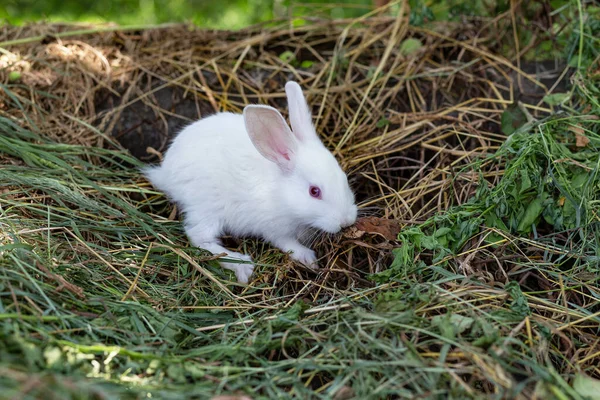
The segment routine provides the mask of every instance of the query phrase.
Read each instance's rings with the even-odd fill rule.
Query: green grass
[[[240,298],[232,285],[219,287],[203,276],[183,255],[200,261],[203,254],[187,245],[178,223],[154,218],[145,212],[165,201],[139,180],[138,162],[122,152],[53,143],[5,118],[1,119],[0,151],[13,162],[0,168],[2,241],[0,247],[0,384],[4,398],[83,398],[162,398],[168,399],[205,398],[216,393],[252,392],[258,398],[295,397],[328,397],[349,389],[358,398],[402,397],[457,398],[495,390],[501,398],[513,398],[528,392],[551,393],[558,398],[581,398],[568,382],[575,371],[559,351],[560,340],[552,330],[585,318],[586,322],[567,329],[573,346],[597,336],[599,260],[600,142],[596,85],[587,80],[572,91],[576,110],[593,107],[590,113],[571,110],[521,128],[487,163],[506,163],[506,174],[496,187],[484,186],[471,202],[401,233],[403,244],[392,267],[375,278],[381,284],[373,289],[334,291],[310,305],[288,296],[260,299],[265,284],[247,289]],[[460,265],[466,242],[480,239],[504,244],[503,254],[518,255],[521,247],[535,244],[545,256],[539,258],[515,257],[521,268],[537,270],[559,285],[554,292],[583,294],[584,306],[559,295],[551,302],[548,290],[535,291],[514,282],[496,287],[454,272]],[[591,141],[585,148],[574,148],[573,126],[578,126]],[[229,275],[209,263],[198,261],[198,267],[222,279]],[[543,197],[543,210],[528,218],[526,204]],[[539,239],[529,233],[543,222],[552,226],[549,234]],[[552,326],[547,311],[553,309],[561,323]],[[494,252],[480,244],[471,250]],[[583,364],[589,374],[595,374],[593,365]],[[557,372],[571,369],[569,376]],[[530,217],[532,224],[520,223]]]
[[[12,24],[21,24],[32,21],[105,23],[114,22],[123,25],[147,25],[174,22],[191,22],[199,26],[223,29],[238,29],[249,25],[272,20],[274,18],[304,17],[345,18],[356,18],[364,15],[373,10],[373,0],[342,0],[335,2],[328,0],[306,0],[302,1],[288,0],[231,0],[226,2],[197,0],[108,0],[100,2],[93,0],[5,0],[0,8],[0,19]],[[409,4],[411,8],[411,23],[419,25],[426,21],[460,21],[463,16],[495,16],[510,9],[510,0],[477,0],[473,1],[457,0],[410,0]],[[544,6],[539,2],[531,2],[524,5],[528,16],[533,18]],[[550,5],[559,12],[567,10],[570,2],[566,0],[553,0]],[[553,51],[550,43],[546,51]],[[397,10],[397,5],[391,8]]]
[[[546,100],[555,106],[555,114],[512,126],[518,107],[506,110],[504,130],[510,136],[496,152],[455,172],[458,179],[476,179],[480,184],[470,201],[403,229],[390,268],[369,277],[374,286],[337,287],[335,281],[303,287],[304,281],[282,270],[275,255],[257,268],[257,277],[250,288],[238,285],[201,250],[190,247],[179,222],[157,215],[168,209],[167,200],[144,181],[137,170],[142,164],[124,151],[54,142],[36,130],[33,121],[0,115],[0,398],[39,399],[204,399],[220,394],[246,394],[255,399],[288,398],[425,398],[429,399],[508,398],[582,399],[597,396],[600,376],[598,338],[600,322],[600,92],[592,26],[573,40],[572,65],[578,65],[570,92]],[[26,98],[1,85],[4,103],[19,109]],[[489,172],[500,171],[500,178],[488,181]],[[273,279],[264,282],[259,276],[268,271]]]
[[[334,4],[324,1],[303,1],[305,2],[262,0],[234,0],[225,2],[194,0],[111,0],[100,2],[89,0],[69,0],[65,1],[47,0],[42,2],[33,0],[6,0],[0,10],[0,19],[19,24],[25,22],[44,19],[50,21],[91,22],[95,23],[114,22],[121,24],[154,24],[170,22],[191,22],[202,27],[215,27],[223,29],[238,29],[249,25],[271,20],[275,17],[288,17],[288,13],[295,9],[294,15],[313,15],[315,7],[323,7],[324,15],[336,18],[347,18],[363,15],[371,9],[372,0],[351,1],[344,0]],[[301,4],[314,3],[314,6],[305,7]]]

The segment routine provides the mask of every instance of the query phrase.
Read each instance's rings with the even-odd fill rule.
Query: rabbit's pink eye
[[[309,191],[310,195],[315,198],[320,199],[321,199],[321,190],[319,187],[315,186],[310,186]]]

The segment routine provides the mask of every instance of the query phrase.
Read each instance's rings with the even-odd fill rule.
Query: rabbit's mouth
[[[338,220],[335,220],[331,218],[325,218],[327,219],[322,219],[318,221],[315,227],[330,234],[335,234],[341,231],[342,230],[342,226]]]
[[[339,233],[342,229],[342,226],[337,226],[337,227],[333,229],[329,229],[325,230],[324,231],[330,234],[335,234]]]
[[[346,213],[346,215],[342,215],[337,218],[330,216],[325,217],[321,218],[317,221],[317,227],[322,230],[331,234],[339,233],[342,229],[353,225],[356,221],[357,214],[355,209]]]

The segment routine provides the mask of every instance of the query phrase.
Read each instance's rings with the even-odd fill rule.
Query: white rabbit
[[[144,168],[145,175],[157,189],[164,191],[183,211],[185,230],[192,244],[214,253],[227,253],[226,261],[220,261],[221,266],[235,272],[238,282],[247,283],[254,269],[249,256],[224,249],[218,238],[226,233],[236,236],[259,236],[286,252],[291,252],[291,258],[309,266],[316,263],[316,253],[299,242],[299,236],[309,228],[317,228],[330,233],[335,233],[355,222],[358,211],[346,176],[333,156],[320,141],[313,127],[310,113],[300,86],[293,81],[285,85],[292,131],[278,110],[264,105],[247,105],[242,114],[222,112],[190,124],[179,133],[166,153],[162,165]]]

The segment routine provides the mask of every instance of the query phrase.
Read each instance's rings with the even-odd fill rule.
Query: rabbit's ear
[[[314,127],[313,127],[311,114],[300,86],[295,81],[288,81],[285,86],[285,90],[287,95],[289,113],[291,126],[294,134],[299,141],[304,142],[304,141],[318,139]]]
[[[249,105],[244,108],[243,113],[246,129],[253,144],[263,157],[275,163],[285,172],[289,172],[294,169],[297,144],[295,139],[283,116],[275,109],[269,106],[259,105]]]

